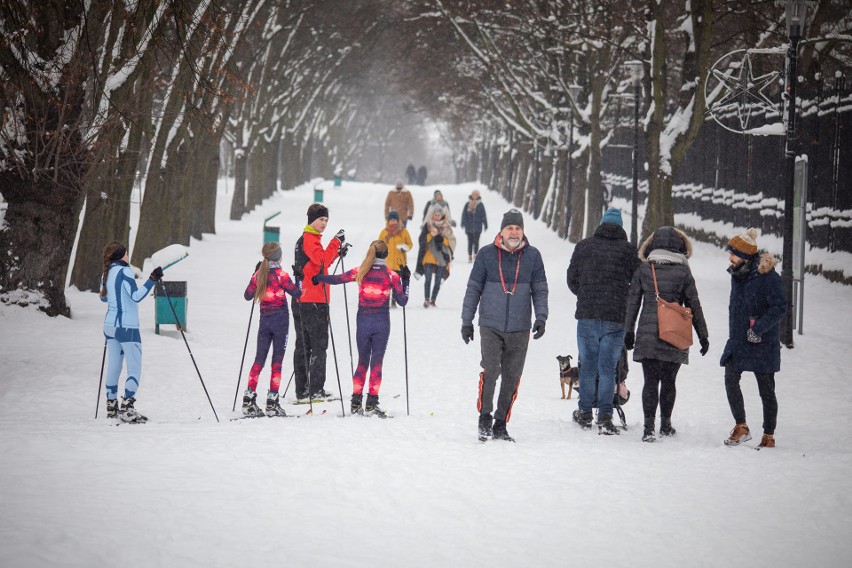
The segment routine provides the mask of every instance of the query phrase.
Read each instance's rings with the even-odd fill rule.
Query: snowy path
[[[615,438],[578,430],[569,419],[576,402],[560,400],[556,354],[576,354],[574,299],[564,282],[572,247],[525,214],[528,240],[543,251],[550,287],[550,316],[545,337],[531,343],[526,369],[509,428],[518,444],[475,441],[478,344],[464,345],[459,334],[461,301],[470,266],[464,253],[465,237],[458,229],[458,258],[433,310],[422,309],[423,281],[412,281],[412,304],[406,309],[411,417],[406,417],[402,309],[392,312],[392,335],[385,363],[382,404],[396,419],[340,418],[340,402],[325,404],[327,415],[279,420],[229,421],[250,306],[241,295],[259,255],[263,218],[280,211],[283,264],[288,267],[313,194],[311,185],[277,194],[239,222],[227,221],[227,193],[221,191],[217,233],[191,244],[190,257],[167,271],[167,280],[188,280],[188,340],[222,422],[216,424],[181,337],[172,325],[153,334],[154,300],[142,303],[144,362],[138,408],[152,419],[148,425],[114,427],[93,417],[102,346],[103,307],[94,294],[68,290],[74,319],[49,319],[31,310],[0,308],[0,566],[244,566],[249,564],[303,566],[564,566],[597,563],[608,566],[847,566],[852,564],[852,482],[852,450],[849,321],[852,316],[852,290],[811,277],[806,287],[805,336],[796,336],[797,348],[782,351],[782,371],[777,378],[779,403],[778,449],[759,452],[721,445],[732,426],[718,360],[724,342],[729,287],[722,250],[696,243],[692,265],[711,332],[711,353],[681,369],[674,418],[678,436],[652,445],[641,443],[641,369],[633,364],[628,382],[633,396],[625,408],[630,430]],[[355,247],[344,262],[349,269],[361,261],[366,245],[378,236],[387,186],[345,182],[343,189],[324,191],[330,214],[329,235],[342,227]],[[333,329],[344,399],[352,392],[343,288],[332,291]],[[760,403],[752,377],[746,374],[743,383],[751,429],[760,432]],[[494,192],[482,191],[493,236],[508,205]],[[456,219],[472,186],[441,186]],[[418,216],[434,187],[413,188]],[[352,334],[357,299],[354,286],[347,286]],[[326,390],[339,389],[331,355]],[[292,333],[283,375],[291,376]],[[268,366],[261,377],[260,398],[268,385]],[[254,355],[251,337],[244,373]]]

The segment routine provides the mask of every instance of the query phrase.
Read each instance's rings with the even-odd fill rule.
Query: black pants
[[[477,254],[479,247],[480,232],[475,233],[467,232],[468,246],[468,255],[471,256]]]
[[[524,366],[530,335],[528,330],[504,333],[490,327],[480,327],[482,366],[483,370],[480,374],[478,410],[481,414],[490,414],[494,409],[494,396],[498,376],[502,379],[494,419],[509,421],[513,404],[517,396],[520,381]]]
[[[676,397],[676,377],[681,365],[677,363],[651,359],[642,361],[644,380],[644,386],[642,396],[644,415],[646,422],[653,422],[655,418],[658,404],[659,403],[661,418],[670,419],[671,417]]]
[[[774,373],[755,373],[763,408],[763,429],[765,434],[773,435],[776,427],[778,406],[775,391]],[[726,393],[733,417],[738,424],[746,422],[746,415],[740,383],[742,372],[735,371],[729,362],[725,367],[725,381]]]
[[[324,387],[326,376],[326,357],[328,345],[328,326],[329,308],[327,304],[317,303],[306,303],[302,304],[297,301],[292,301],[292,309],[296,339],[294,352],[295,388],[297,398],[304,398],[308,396],[310,373],[310,386],[311,394],[319,393]]]

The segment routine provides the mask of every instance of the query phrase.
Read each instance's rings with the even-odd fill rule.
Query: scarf
[[[467,204],[467,208],[468,212],[472,214],[475,213],[476,208],[479,203],[482,199],[470,199]]]
[[[648,255],[647,260],[662,264],[677,264],[688,265],[688,261],[685,255],[664,249],[655,249]]]

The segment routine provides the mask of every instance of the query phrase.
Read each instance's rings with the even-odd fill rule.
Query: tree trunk
[[[592,236],[600,223],[604,206],[601,171],[602,167],[602,159],[601,146],[602,134],[600,117],[602,101],[602,93],[604,85],[603,79],[596,74],[591,82],[591,96],[590,131],[588,177],[588,209],[586,223],[586,237]]]
[[[571,216],[569,232],[569,241],[573,243],[579,242],[583,237],[586,203],[586,193],[588,186],[587,176],[578,174],[576,172],[583,172],[587,167],[589,157],[588,152],[584,152],[579,159],[574,159],[573,168],[575,173],[573,181],[573,186],[571,200]]]
[[[234,193],[232,197],[230,212],[230,220],[239,220],[246,211],[246,148],[242,147],[237,147],[234,153]]]

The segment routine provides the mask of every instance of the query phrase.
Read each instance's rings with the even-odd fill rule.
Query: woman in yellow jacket
[[[388,255],[386,261],[388,267],[402,277],[402,268],[407,265],[407,252],[412,248],[413,244],[410,235],[404,225],[400,220],[398,212],[392,210],[388,213],[386,226],[381,232],[378,238],[388,244]],[[397,307],[392,295],[391,294],[391,307]]]

